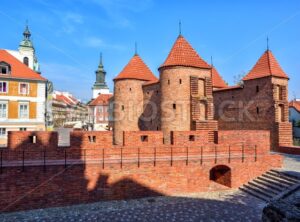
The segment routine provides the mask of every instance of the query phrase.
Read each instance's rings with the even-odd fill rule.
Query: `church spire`
[[[100,67],[101,68],[103,69],[104,66],[103,65],[102,52],[100,54],[100,58],[98,67],[98,71]]]
[[[95,98],[97,97],[99,93],[104,94],[109,93],[109,90],[107,85],[105,81],[106,71],[105,72],[103,64],[103,60],[102,51],[100,54],[99,64],[97,69],[95,73],[96,73],[96,80],[92,88],[93,90],[93,98]]]
[[[26,21],[26,26],[24,32],[23,31],[24,40],[30,40],[31,33],[30,33],[28,25],[28,21]]]
[[[30,38],[31,37],[31,33],[29,29],[28,22],[27,20],[26,23],[25,29],[23,33],[23,39],[20,44],[21,47],[26,47],[33,48],[33,46],[32,42]]]

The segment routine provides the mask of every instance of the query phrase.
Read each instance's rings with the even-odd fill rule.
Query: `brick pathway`
[[[265,204],[258,199],[236,190],[221,192],[201,193],[190,195],[182,195],[182,197],[167,197],[145,198],[137,200],[121,201],[111,201],[66,207],[37,210],[5,214],[0,214],[0,221],[91,221],[167,221],[244,221],[261,221],[261,211]],[[284,170],[291,171],[296,171],[300,172],[300,157],[285,155]]]

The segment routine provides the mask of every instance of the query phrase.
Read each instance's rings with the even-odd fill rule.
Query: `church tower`
[[[38,73],[40,73],[40,69],[39,64],[35,55],[35,50],[32,42],[30,38],[31,36],[31,34],[28,25],[26,25],[26,27],[23,33],[23,39],[20,43],[19,48],[19,54],[20,58],[19,59],[26,65],[33,70]]]
[[[95,73],[96,73],[96,80],[92,88],[93,92],[93,99],[97,98],[99,94],[109,94],[109,89],[105,81],[106,71],[105,72],[102,60],[102,52],[100,55],[100,61],[98,67],[98,68]]]

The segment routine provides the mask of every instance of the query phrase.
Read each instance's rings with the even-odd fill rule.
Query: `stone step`
[[[261,190],[260,189],[248,184],[246,184],[242,186],[245,190],[251,191],[252,193],[256,193],[258,195],[262,197],[265,197],[265,200],[269,200],[275,195],[272,195]]]
[[[243,187],[241,187],[238,189],[244,192],[250,194],[250,195],[255,197],[266,202],[267,202],[271,199],[263,195],[261,195],[251,190],[246,189]]]
[[[283,174],[275,171],[276,172],[272,171],[265,172],[267,173],[267,174],[279,177],[288,181],[295,184],[296,183],[300,183],[300,180],[298,179],[294,179],[294,178]]]
[[[259,189],[265,193],[267,193],[273,196],[276,195],[277,195],[282,191],[275,190],[267,186],[257,183],[253,181],[249,181],[251,182],[248,182],[248,185],[255,187]]]
[[[280,183],[284,184],[288,186],[291,186],[295,184],[294,182],[291,182],[277,176],[274,176],[266,173],[264,174],[260,177],[264,177],[269,179],[274,180]]]
[[[300,177],[298,177],[295,175],[288,173],[284,171],[273,169],[270,170],[270,171],[284,175],[294,179],[298,181],[300,181]]]
[[[283,184],[277,181],[275,181],[265,177],[259,177],[255,179],[261,180],[265,182],[269,183],[273,185],[275,185],[284,189],[286,189],[290,186],[289,185]]]
[[[242,186],[245,188],[253,191],[257,192],[255,193],[260,193],[258,194],[265,196],[270,199],[271,198],[274,196],[275,195],[273,195],[269,193],[267,193],[260,189],[249,184],[246,184]]]
[[[285,190],[285,188],[281,187],[271,183],[263,181],[264,180],[254,179],[253,182],[269,187],[274,190],[279,191],[277,192],[281,192]]]

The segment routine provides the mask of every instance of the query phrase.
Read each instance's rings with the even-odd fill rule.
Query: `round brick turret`
[[[194,130],[193,122],[195,111],[193,109],[192,90],[193,78],[195,79],[196,85],[196,93],[203,91],[203,96],[206,96],[207,86],[206,81],[209,80],[211,84],[211,67],[203,60],[200,57],[187,41],[181,36],[179,36],[167,58],[163,65],[159,68],[161,89],[161,128],[164,134],[164,142],[167,144],[171,143],[171,131],[187,131]],[[203,79],[203,85],[198,85],[198,79]],[[199,86],[202,89],[198,89]]]
[[[123,145],[123,131],[140,131],[139,120],[143,112],[143,84],[149,81],[157,81],[157,79],[154,75],[138,55],[135,55],[126,66],[122,71],[114,80],[114,106],[113,113],[114,125],[113,129],[114,137],[114,143],[118,145]]]

